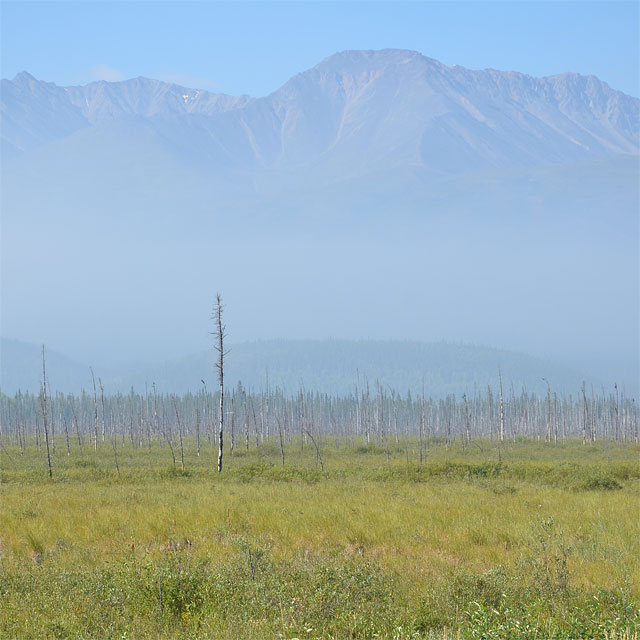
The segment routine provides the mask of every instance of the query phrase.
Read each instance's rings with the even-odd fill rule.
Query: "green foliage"
[[[295,481],[303,481],[310,484],[318,482],[322,476],[317,470],[287,465],[278,465],[268,462],[247,464],[240,467],[235,467],[230,470],[230,475],[246,483],[261,481],[290,482]]]
[[[586,490],[618,490],[622,489],[622,485],[613,477],[609,475],[594,474],[587,477],[580,483],[580,488]]]
[[[369,444],[367,445],[362,445],[355,447],[354,452],[357,454],[376,454],[380,455],[385,453],[385,449],[377,446],[373,444]]]
[[[78,459],[72,462],[73,467],[81,469],[93,468],[94,470],[98,466],[96,460]]]
[[[445,637],[466,639],[593,638],[640,632],[638,523],[631,506],[639,500],[634,447],[601,449],[572,442],[561,448],[525,440],[501,446],[500,456],[489,441],[472,448],[432,441],[420,467],[414,442],[389,443],[389,457],[383,447],[326,438],[319,442],[326,470],[317,467],[314,448],[288,442],[284,466],[276,443],[227,457],[228,465],[221,475],[215,469],[216,447],[203,445],[200,457],[189,439],[185,439],[185,474],[172,464],[167,446],[119,447],[120,478],[115,471],[111,446],[56,455],[54,481],[48,482],[40,453],[31,443],[24,455],[8,450],[15,462],[0,487],[0,542],[4,571],[0,576],[0,638],[140,638],[161,639],[236,638],[439,640]]]
[[[187,469],[183,470],[178,467],[173,465],[170,465],[163,469],[159,473],[159,477],[163,479],[186,478],[191,477],[191,472]]]
[[[28,543],[29,547],[32,551],[32,552],[41,556],[44,552],[44,547],[40,539],[30,532],[27,532],[26,536]]]

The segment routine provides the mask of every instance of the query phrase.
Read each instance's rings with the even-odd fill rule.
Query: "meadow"
[[[584,444],[577,438],[558,444],[519,437],[504,443],[477,438],[469,447],[434,437],[419,463],[417,443],[407,438],[386,450],[352,437],[322,438],[317,449],[294,439],[286,443],[283,465],[281,447],[272,441],[226,453],[223,473],[216,473],[217,449],[205,443],[198,457],[192,437],[184,441],[184,472],[160,441],[134,448],[129,441],[67,449],[59,440],[52,462],[53,478],[48,478],[46,452],[32,441],[23,449],[5,444],[0,451],[0,638],[158,638],[278,638],[297,639],[380,638],[397,640],[455,638],[635,638],[640,630],[639,446],[635,444]]]

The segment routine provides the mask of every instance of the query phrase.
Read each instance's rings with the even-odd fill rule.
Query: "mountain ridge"
[[[346,51],[330,56],[315,66],[296,75],[276,90],[261,99],[213,93],[141,77],[117,82],[98,81],[83,86],[63,87],[37,80],[25,72],[2,82],[3,112],[3,138],[14,148],[33,148],[33,140],[20,143],[14,116],[9,115],[12,99],[22,105],[30,92],[36,97],[48,97],[49,117],[57,109],[70,122],[56,128],[60,133],[130,115],[149,118],[196,115],[213,117],[232,114],[211,130],[201,126],[201,132],[215,139],[223,125],[239,128],[244,134],[243,146],[250,145],[259,164],[283,163],[294,166],[309,159],[309,155],[328,154],[341,145],[346,154],[354,144],[360,152],[364,140],[380,156],[398,155],[398,147],[405,149],[400,157],[433,167],[445,143],[457,143],[460,157],[448,167],[451,172],[478,162],[496,165],[512,162],[528,164],[540,162],[540,149],[536,150],[536,139],[544,136],[551,142],[555,159],[560,162],[597,154],[638,153],[639,101],[611,88],[595,77],[570,73],[538,78],[512,71],[472,70],[457,65],[446,66],[417,52],[390,49],[379,51]],[[519,132],[518,143],[505,146],[505,140]],[[494,104],[501,99],[504,115]],[[375,117],[362,117],[373,108]],[[472,128],[475,138],[469,138]]]

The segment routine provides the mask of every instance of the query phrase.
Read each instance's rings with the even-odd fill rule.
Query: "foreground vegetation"
[[[477,439],[470,447],[433,437],[420,465],[418,441],[407,439],[386,448],[362,445],[362,439],[318,437],[317,446],[291,439],[281,451],[280,443],[267,441],[248,451],[241,447],[226,457],[225,471],[216,473],[216,447],[204,444],[198,457],[194,438],[184,438],[184,472],[161,441],[134,449],[128,441],[98,443],[97,449],[58,443],[49,480],[45,450],[34,446],[3,445],[0,496],[0,638],[425,638],[631,638],[640,630],[639,490],[638,445],[607,443],[606,448],[572,439],[556,444],[519,438],[503,443]]]

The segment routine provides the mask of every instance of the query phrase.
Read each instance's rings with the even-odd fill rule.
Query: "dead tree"
[[[304,388],[302,387],[299,392],[300,412],[300,426],[301,448],[301,452],[305,451],[304,450],[305,426],[305,417],[304,394]]]
[[[616,382],[614,385],[615,393],[615,403],[614,407],[615,423],[615,436],[616,442],[621,442],[620,425],[619,397],[618,386]]]
[[[94,450],[97,450],[98,436],[98,407],[96,386],[94,373],[92,368],[90,368],[91,373],[92,377],[93,390],[94,410]]]
[[[469,411],[468,400],[466,394],[463,394],[462,399],[463,397],[465,412],[465,436],[467,446],[471,443],[470,437],[470,416]]]
[[[557,395],[555,391],[553,395],[554,417],[554,445],[557,446],[558,444],[558,406]]]
[[[183,474],[185,470],[184,459],[183,434],[182,423],[181,423],[175,396],[173,396],[173,402],[179,433],[179,439],[181,459],[181,470]]]
[[[217,468],[218,472],[222,472],[223,450],[224,412],[224,358],[225,354],[224,349],[225,327],[222,321],[222,315],[223,307],[220,294],[217,293],[214,308],[213,318],[215,322],[215,330],[214,335],[215,339],[215,343],[214,347],[218,354],[218,358],[215,366],[218,372],[219,384],[219,442],[218,461]]]
[[[120,476],[120,472],[117,454],[116,435],[115,429],[112,428],[112,436],[111,441],[114,457],[115,468],[116,468],[118,479]]]
[[[545,377],[541,379],[547,384],[546,407],[546,441],[550,443],[551,437],[551,394],[549,382]]]
[[[235,444],[235,413],[234,409],[235,403],[235,395],[236,394],[232,393],[231,400],[231,406],[232,404],[231,413],[231,437],[230,456],[233,457]]]
[[[276,419],[278,427],[279,440],[281,455],[281,460],[283,467],[285,463],[285,454],[283,434],[282,425],[278,414],[276,411]]]
[[[419,468],[421,468],[423,461],[424,435],[425,437],[425,408],[424,385],[424,381],[423,379],[422,387],[422,391],[420,409],[420,416],[419,439]]]
[[[102,419],[101,432],[102,440],[104,443],[106,438],[105,431],[106,433],[105,420],[105,408],[104,391],[104,387],[102,383],[101,378],[98,378],[98,380],[101,392],[101,401]]]
[[[587,437],[588,408],[586,394],[585,386],[585,382],[583,380],[582,385],[583,407],[583,418],[582,441],[583,445],[586,445]]]
[[[245,444],[245,448],[247,452],[249,449],[249,413],[247,403],[246,393],[243,389],[243,395],[244,417],[244,426]]]
[[[195,412],[195,418],[196,434],[197,456],[200,457],[200,448],[201,450],[200,441],[200,416],[199,409],[196,405]]]
[[[83,455],[82,442],[80,433],[79,426],[75,410],[74,397],[70,395],[70,403],[73,422],[75,427],[78,444],[80,450],[80,454]]]
[[[43,379],[40,397],[42,415],[45,435],[47,454],[47,458],[49,477],[52,478],[52,471],[49,439],[48,426],[47,403],[47,391],[45,357],[45,347],[43,343],[42,348],[42,365]]]
[[[67,454],[69,456],[71,455],[70,448],[70,442],[68,428],[68,424],[66,414],[62,413],[61,414],[63,421],[64,425],[65,435]]]
[[[314,446],[316,453],[316,465],[320,465],[322,472],[324,472],[324,463],[320,451],[319,447],[316,441],[311,432],[307,430],[305,433],[309,437],[311,441]]]
[[[500,391],[499,400],[499,439],[500,443],[504,442],[505,424],[505,416],[504,401],[501,371],[499,367],[498,371],[499,379],[499,393]]]

